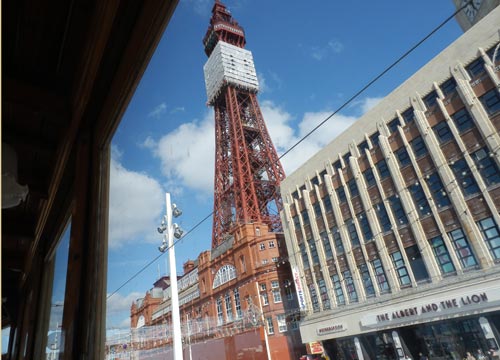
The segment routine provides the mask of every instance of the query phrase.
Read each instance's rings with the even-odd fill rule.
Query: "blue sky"
[[[188,231],[212,211],[214,142],[212,109],[206,106],[203,66],[207,59],[203,49],[202,40],[208,26],[213,0],[181,0],[113,139],[110,210],[110,232],[108,293],[112,293],[159,254],[157,248],[163,239],[155,230],[165,212],[165,192],[170,192],[173,200],[185,212],[178,222]],[[455,11],[452,0],[387,1],[303,1],[225,0],[225,4],[245,30],[248,50],[252,51],[261,88],[259,100],[268,129],[280,155]],[[436,34],[341,112],[328,121],[321,129],[284,157],[282,163],[288,175],[295,169],[452,42],[463,33],[453,19]],[[131,302],[144,294],[158,277],[166,273],[168,253],[124,286],[108,300],[108,328],[128,327]],[[200,252],[211,247],[211,218],[199,226],[176,245],[177,269],[180,274],[184,260],[196,258]]]

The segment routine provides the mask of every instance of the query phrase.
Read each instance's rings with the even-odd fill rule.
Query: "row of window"
[[[295,319],[293,319],[287,324],[286,318],[286,314],[280,314],[276,315],[276,321],[278,332],[281,333],[286,332],[288,329],[288,324],[289,324],[291,330],[297,330],[298,328],[298,321]],[[275,328],[272,316],[267,316],[266,319],[267,330],[268,334],[274,334],[275,332]]]
[[[240,297],[239,293],[239,289],[235,288],[232,293],[229,291],[223,296],[218,297],[216,301],[217,323],[219,325],[241,319],[243,315],[241,307]],[[233,300],[234,302],[234,309],[233,306]]]
[[[458,266],[463,269],[475,269],[478,265],[478,260],[467,236],[460,227],[447,233],[447,241],[441,236],[437,236],[428,240],[436,261],[443,276],[454,275]],[[403,250],[406,256],[399,250],[389,254],[400,288],[412,287],[411,272],[416,282],[431,281],[425,262],[418,245],[412,245]],[[372,297],[376,295],[375,285],[381,294],[390,292],[390,286],[381,261],[378,258],[358,266],[356,276],[359,276],[366,297]],[[335,271],[329,276],[332,282],[332,294],[335,298],[336,306],[346,305],[346,298],[350,304],[358,301],[358,290],[352,277],[351,270],[347,268],[339,274]],[[493,260],[500,260],[500,229],[491,216],[476,222]],[[308,284],[308,288],[313,311],[328,310],[332,307],[325,280],[317,279],[315,284]],[[331,245],[326,235],[322,242],[326,254],[332,255]]]

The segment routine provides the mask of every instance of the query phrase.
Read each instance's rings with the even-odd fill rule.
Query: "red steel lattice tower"
[[[209,27],[203,41],[208,59],[204,67],[208,104],[214,107],[215,115],[215,134],[216,146],[212,248],[218,246],[230,232],[232,225],[255,222],[267,223],[272,231],[281,231],[279,212],[282,208],[279,186],[285,175],[275,148],[268,133],[257,99],[258,82],[251,52],[244,48],[246,41],[243,29],[232,17],[229,11],[220,1],[216,0],[213,8]]]

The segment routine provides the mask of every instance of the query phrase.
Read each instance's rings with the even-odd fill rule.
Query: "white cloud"
[[[167,186],[171,192],[182,191],[181,186],[195,191],[197,195],[204,198],[213,193],[214,158],[215,154],[214,133],[214,118],[213,111],[208,111],[202,121],[195,120],[180,126],[157,141],[147,138],[142,145],[149,148],[160,159],[162,171],[167,179]],[[261,108],[266,125],[272,140],[279,154],[283,154],[320,123],[332,114],[332,111],[306,112],[296,126],[294,117],[282,107],[270,101],[261,101]],[[291,173],[351,125],[358,118],[336,114],[317,130],[305,139],[295,148],[285,155],[281,161],[287,174]],[[368,98],[357,104],[365,110],[379,101],[375,98]]]
[[[153,148],[153,152],[161,161],[161,166],[163,174],[167,177],[169,185],[180,184],[189,188],[197,190],[206,195],[213,193],[214,161],[215,154],[214,125],[214,119],[212,111],[209,111],[201,122],[195,120],[191,122],[183,124],[173,131],[165,135],[159,140]],[[146,142],[151,146],[155,144],[146,138]]]
[[[153,109],[148,115],[148,117],[151,117],[158,118],[163,114],[166,112],[167,106],[164,102],[162,102]]]
[[[109,244],[110,248],[117,248],[127,243],[136,242],[138,238],[142,241],[151,242],[157,241],[157,236],[155,236],[156,222],[161,216],[163,208],[163,196],[164,192],[158,181],[145,174],[128,170],[119,161],[119,154],[115,148],[112,153],[110,177],[110,198],[109,221]]]
[[[311,56],[315,59],[319,61],[323,60],[325,58],[331,54],[338,54],[342,52],[344,48],[344,45],[339,41],[335,39],[331,39],[327,44],[320,46],[313,46],[310,51]]]
[[[107,317],[106,322],[106,326],[108,329],[111,328],[125,329],[130,328],[130,309],[133,302],[140,298],[144,297],[145,293],[136,292],[132,292],[124,296],[119,293],[115,293],[107,299],[107,304],[106,313]]]

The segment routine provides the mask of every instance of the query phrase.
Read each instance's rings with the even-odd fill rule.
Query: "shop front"
[[[429,360],[462,360],[468,351],[478,359],[479,351],[485,354],[494,353],[489,359],[498,359],[500,340],[500,280],[491,280],[468,286],[464,283],[453,288],[423,291],[410,296],[394,298],[384,302],[365,304],[336,314],[328,318],[306,321],[301,327],[302,341],[321,341],[325,351],[332,360],[385,360],[420,359],[422,355],[427,356]]]
[[[379,331],[351,337],[328,340],[323,342],[326,353],[333,359],[342,360],[367,360],[376,359],[380,360],[419,359],[421,353],[432,360],[460,360],[465,357],[466,351],[476,355],[480,349],[486,355],[490,350],[498,351],[500,322],[500,311],[489,314],[423,324],[398,328],[393,330]]]

